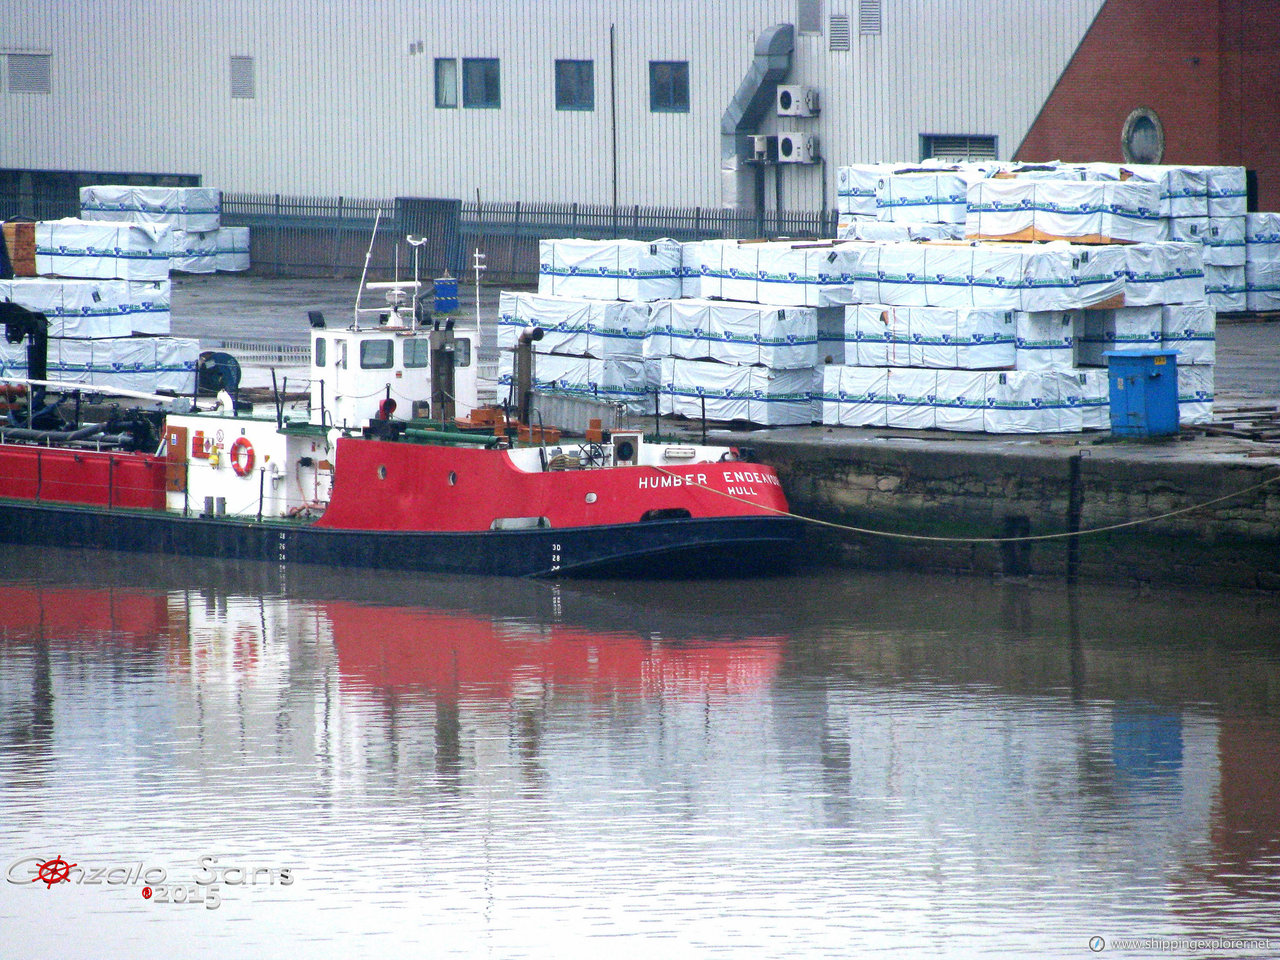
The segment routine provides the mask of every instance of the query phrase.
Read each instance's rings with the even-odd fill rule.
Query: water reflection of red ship
[[[777,673],[782,657],[782,640],[775,638],[688,640],[673,643],[621,632],[597,632],[566,624],[526,624],[458,614],[333,602],[324,605],[324,615],[331,625],[342,679],[375,688],[417,689],[443,700],[472,697],[510,698],[525,688],[563,687],[672,696],[745,691],[767,685]]]

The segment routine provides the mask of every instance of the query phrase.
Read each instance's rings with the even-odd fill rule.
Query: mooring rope
[[[697,482],[690,484],[686,475],[674,473],[656,464],[655,469],[665,474],[681,477],[683,485],[691,485],[751,506],[815,525],[865,535],[908,540],[947,543],[985,543],[989,544],[1038,541],[1088,536],[1160,521],[1199,510],[1249,493],[1280,481],[1280,473],[1246,488],[1191,506],[1148,517],[1081,530],[1049,534],[1003,537],[950,537],[922,535],[870,529],[813,518],[761,504]]]

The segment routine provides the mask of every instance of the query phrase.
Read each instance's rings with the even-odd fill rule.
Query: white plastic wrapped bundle
[[[85,384],[91,386],[152,392],[157,389],[159,372],[157,368],[155,338],[133,338],[92,339],[51,339],[49,345],[49,379]]]
[[[127,288],[125,306],[129,314],[131,327],[133,335],[169,335],[171,328],[171,281],[167,279],[148,281],[125,281]]]
[[[1166,242],[1157,244],[1134,244],[1123,247],[1126,259],[1125,304],[1131,306],[1140,306],[1192,302],[1205,300],[1206,281],[1201,244]]]
[[[843,364],[834,363],[822,365],[816,368],[816,394],[814,398],[817,405],[817,421],[826,425],[840,425],[840,392]]]
[[[1099,310],[1086,310],[1081,313],[1078,335],[1077,362],[1083,366],[1106,366],[1105,351],[1159,347],[1162,335],[1162,306],[1141,306]]]
[[[695,277],[687,273],[682,288],[686,297],[714,298],[718,299],[723,297],[723,281],[726,276],[725,251],[738,246],[737,240],[709,240],[700,242],[695,256],[698,260],[699,275]]]
[[[981,432],[985,429],[987,372],[982,371],[960,370],[938,370],[934,408],[935,426],[940,429],[970,432]]]
[[[15,344],[8,343],[6,337],[0,336],[0,378],[14,378],[25,379],[28,375],[28,354],[26,342]],[[0,281],[1,285],[5,281]]]
[[[1058,432],[1061,420],[1058,408],[1057,385],[1052,376],[1052,371],[1040,370],[1021,370],[1004,372],[987,372],[986,377],[986,406],[984,414],[984,430],[989,433],[1006,434],[1020,434]]]
[[[593,300],[505,291],[500,293],[497,344],[500,349],[513,349],[521,332],[532,325],[544,330],[544,338],[535,345],[538,352],[590,356],[600,359],[629,358],[638,359],[643,356],[649,329],[649,305],[645,302]]]
[[[912,368],[890,368],[887,377],[887,426],[904,429],[932,429],[936,427],[935,405],[937,397],[938,371]]]
[[[758,282],[756,286],[756,299],[758,303],[781,305],[803,306],[811,302],[811,290],[816,284],[816,277],[808,273],[809,259],[806,247],[783,243],[762,243],[756,245]]]
[[[1241,215],[1236,217],[1214,217],[1208,219],[1208,228],[1205,238],[1204,263],[1219,266],[1243,266],[1246,261],[1245,239],[1246,225],[1245,217]]]
[[[876,185],[882,173],[892,168],[883,164],[858,164],[837,167],[836,176],[837,200],[837,211],[842,214],[875,217],[877,213],[876,200]]]
[[[1160,215],[1166,218],[1202,218],[1208,216],[1208,186],[1206,169],[1202,167],[1190,167],[1138,164],[1129,164],[1124,167],[1137,180],[1157,184],[1160,192]]]
[[[722,247],[721,271],[719,285],[720,289],[719,296],[726,299],[748,302],[759,302],[759,243],[728,243]]]
[[[1246,214],[1246,262],[1245,266],[1246,306],[1247,310],[1264,312],[1280,310],[1280,213],[1264,212]]]
[[[1215,266],[1207,263],[1204,267],[1205,300],[1219,313],[1244,312],[1247,308],[1245,266]]]
[[[1075,264],[1079,304],[1085,307],[1124,297],[1127,284],[1127,264],[1126,245],[1096,245],[1086,247],[1074,246]]]
[[[839,385],[836,389],[837,401],[824,403],[824,423],[846,426],[886,427],[888,422],[888,369],[879,367],[845,366],[840,368],[827,367],[824,382],[824,391],[831,391],[831,378],[838,376]],[[834,419],[828,420],[832,413],[834,408]]]
[[[19,278],[5,282],[3,298],[45,315],[49,322],[48,336],[58,338],[101,338],[128,337],[132,332],[129,310],[124,302],[128,292],[126,280],[80,280],[33,278]]]
[[[1215,389],[1214,365],[1191,364],[1178,366],[1178,387],[1177,391],[1179,420],[1181,425],[1199,425],[1211,423]]]
[[[250,253],[250,227],[220,227],[216,234],[216,268],[218,272],[241,272],[249,270],[251,266]]]
[[[652,392],[647,383],[645,360],[632,358],[605,359],[601,364],[600,378],[596,392],[596,399],[623,404],[629,414],[638,415],[653,412]]]
[[[1013,367],[1016,361],[1015,312],[981,310],[970,308],[898,308],[907,313],[910,342],[909,358],[911,366],[946,369],[975,370]]]
[[[1161,347],[1178,351],[1178,365],[1214,363],[1216,358],[1216,312],[1207,302],[1185,304],[1169,304],[1161,307]]]
[[[913,172],[883,174],[878,180],[876,188],[876,213],[879,220],[959,224],[964,224],[966,216],[968,188],[971,177],[959,172]]]
[[[1193,217],[1170,217],[1166,222],[1166,239],[1171,241],[1204,243],[1210,232],[1210,221],[1207,216]]]
[[[974,249],[966,244],[942,242],[924,244],[925,299],[929,306],[947,308],[967,308],[973,304],[972,278]]]
[[[1237,217],[1246,215],[1247,205],[1247,178],[1245,168],[1241,166],[1210,166],[1205,168],[1207,184],[1208,204],[1207,214],[1211,217]]]
[[[167,224],[176,229],[193,232],[215,231],[220,228],[221,192],[217,189],[198,187],[156,187],[117,185],[94,185],[80,188],[81,216],[87,220],[125,221]]]
[[[796,425],[809,423],[812,415],[811,397],[813,369],[776,371],[754,366],[739,366],[669,357],[662,360],[661,385],[661,413],[693,418],[702,416],[704,404],[707,418],[714,420],[743,420],[766,426]]]
[[[1108,371],[1102,367],[1092,369],[1077,369],[1069,373],[1079,382],[1081,412],[1080,421],[1082,430],[1104,430],[1110,427],[1109,388]]]
[[[776,369],[812,368],[817,360],[817,320],[814,308],[796,307],[775,307],[693,299],[655,303],[653,326],[648,345],[649,356],[675,356],[687,359],[705,359],[734,364],[760,364]]]
[[[1051,398],[1050,408],[1053,412],[1054,431],[1064,433],[1077,433],[1083,431],[1085,418],[1084,395],[1084,379],[1077,370],[1068,369],[1045,372],[1044,394],[1047,399]]]
[[[680,272],[682,297],[702,297],[702,278],[703,266],[707,261],[709,254],[713,256],[718,266],[718,251],[706,241],[689,241],[681,243],[681,265]]]
[[[1023,310],[1023,275],[1024,257],[1019,244],[978,244],[971,249],[970,290],[972,306],[982,309],[1005,310]]]
[[[1079,247],[1064,243],[1021,245],[1023,264],[1021,310],[1031,312],[1072,310],[1086,305],[1081,296],[1079,273]],[[1094,290],[1092,296],[1101,296],[1101,291]]]
[[[582,397],[595,398],[603,370],[602,362],[594,358],[538,353],[534,362],[534,383],[537,390]]]
[[[36,271],[39,275],[91,279],[167,279],[172,240],[170,228],[164,225],[82,221],[74,218],[40,222],[35,225]]]
[[[997,178],[975,181],[969,188],[966,235],[970,237],[1033,240],[1070,239],[1141,241],[1161,240],[1164,229],[1159,214],[1160,198],[1158,185],[1133,181],[1030,180]]]
[[[911,354],[909,309],[883,304],[856,304],[845,307],[846,343],[845,362],[851,365],[875,367],[909,366]]]
[[[154,389],[158,392],[172,392],[179,395],[188,395],[194,393],[200,348],[199,340],[190,338],[158,337],[154,339],[156,351],[156,367],[157,375]]]
[[[900,242],[920,240],[964,240],[964,223],[939,223],[899,220],[858,219],[842,222],[838,227],[837,236],[842,239],[882,242]]]
[[[1016,343],[1015,366],[1018,371],[1034,371],[1074,367],[1074,340],[1080,312],[1072,310],[1056,311],[1019,311],[1014,314]]]
[[[539,294],[614,300],[653,300],[679,298],[682,292],[681,245],[677,240],[665,239],[648,242],[622,239],[614,240],[557,239],[540,241]]]
[[[217,231],[197,232],[177,229],[173,231],[173,245],[170,269],[174,271],[195,274],[216,273],[218,252]]]
[[[928,306],[926,278],[926,245],[913,243],[879,244],[875,273],[877,281],[877,300],[882,303],[900,306]]]

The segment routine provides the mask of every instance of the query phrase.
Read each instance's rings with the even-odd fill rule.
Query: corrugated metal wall
[[[108,169],[200,174],[205,184],[235,191],[361,197],[416,195],[470,199],[609,203],[614,199],[610,98],[610,26],[614,27],[617,104],[617,199],[620,204],[719,206],[719,119],[751,60],[756,32],[776,22],[796,22],[796,0],[467,0],[381,0],[118,0],[114,3],[0,0],[0,52],[51,52],[51,95],[0,92],[0,167],[45,169]],[[782,125],[819,134],[826,165],[783,170],[783,205],[795,210],[834,204],[834,166],[858,160],[916,160],[920,133],[995,135],[1003,158],[1015,149],[1104,0],[883,0],[881,34],[858,35],[858,0],[826,0],[822,18],[847,13],[853,29],[849,51],[828,51],[828,34],[798,36],[793,81],[821,89],[822,116]],[[501,109],[435,109],[432,70],[436,57],[495,57],[501,61]],[[651,113],[648,100],[648,61],[690,61],[690,112]],[[595,62],[595,111],[556,111],[552,68],[555,59],[589,59]],[[230,57],[254,57],[256,97],[231,98]]]

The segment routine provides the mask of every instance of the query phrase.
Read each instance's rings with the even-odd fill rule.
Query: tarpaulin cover
[[[220,228],[221,192],[217,189],[198,187],[159,187],[116,185],[94,185],[80,188],[81,217],[86,220],[128,221],[166,224],[185,231],[212,231]]]
[[[539,294],[630,301],[680,298],[682,292],[681,243],[665,238],[649,242],[623,239],[613,240],[557,239],[540,241]]]
[[[1177,350],[1178,354],[1177,361],[1179,365],[1194,364],[1213,364],[1216,358],[1216,312],[1207,302],[1185,304],[1169,304],[1161,307],[1161,348]]]

